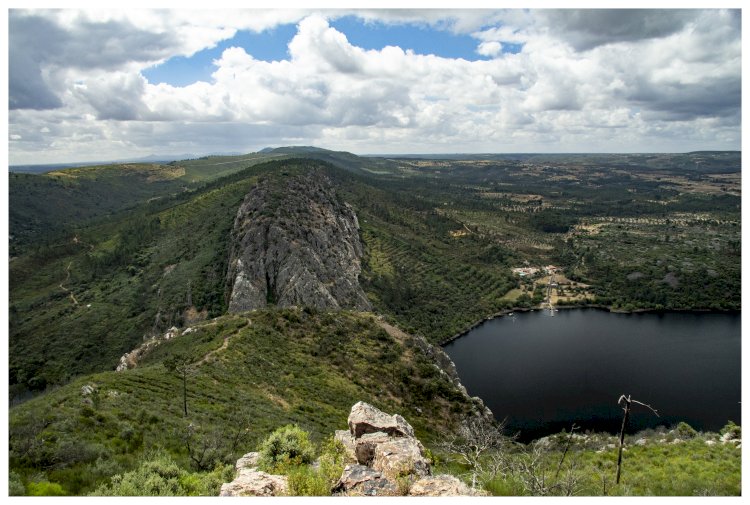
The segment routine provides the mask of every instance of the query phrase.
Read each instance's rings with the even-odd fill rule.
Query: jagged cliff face
[[[357,218],[351,206],[339,200],[328,177],[317,169],[302,175],[268,177],[260,181],[247,195],[237,213],[232,233],[227,283],[230,290],[228,308],[231,313],[260,308],[272,304],[279,306],[311,306],[316,308],[370,310],[370,305],[358,281],[363,251]]]

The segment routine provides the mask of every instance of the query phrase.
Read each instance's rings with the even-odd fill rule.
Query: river
[[[489,320],[443,348],[456,364],[460,378],[470,395],[482,398],[499,420],[505,419],[509,432],[520,432],[520,440],[525,441],[569,428],[574,422],[584,430],[618,432],[623,412],[616,403],[620,395],[625,394],[658,410],[660,418],[644,408],[635,407],[631,417],[629,432],[685,421],[698,430],[717,431],[730,419],[740,425],[741,376],[740,313],[654,313],[618,314],[592,308],[554,311],[535,311]]]

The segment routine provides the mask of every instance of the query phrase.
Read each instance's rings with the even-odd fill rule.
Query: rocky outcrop
[[[251,452],[241,457],[236,463],[235,467],[237,472],[236,477],[233,481],[223,484],[220,491],[220,496],[277,496],[287,494],[288,488],[287,476],[269,474],[258,470],[257,466],[259,458],[259,453],[255,452]]]
[[[391,436],[408,437],[414,437],[413,429],[401,415],[389,415],[364,402],[360,401],[353,406],[348,419],[348,423],[351,434],[356,438],[360,438],[363,434],[381,432]]]
[[[356,464],[346,466],[339,481],[335,484],[332,490],[333,494],[345,494],[351,496],[394,496],[398,495],[398,488],[394,483],[388,480],[379,472],[367,466]]]
[[[251,468],[243,468],[232,482],[223,484],[220,491],[220,496],[278,496],[287,494],[288,487],[287,476],[274,475]]]
[[[229,290],[228,308],[230,312],[239,312],[264,307],[270,304],[281,306],[309,306],[324,309],[349,308],[359,310],[370,310],[370,304],[358,281],[363,248],[359,234],[359,224],[353,208],[339,199],[329,178],[319,170],[314,169],[302,175],[275,175],[264,178],[249,191],[237,213],[232,231],[227,283]]]
[[[334,437],[344,445],[348,460],[339,479],[331,488],[332,495],[348,496],[477,496],[485,493],[470,488],[458,479],[449,475],[431,475],[430,461],[426,457],[424,447],[415,436],[412,426],[401,416],[387,414],[364,402],[359,402],[352,407],[348,420],[349,430],[336,430]],[[268,474],[257,470],[258,453],[248,453],[236,462],[237,476],[232,482],[223,484],[220,496],[270,496],[287,494],[289,487],[285,476]]]
[[[245,468],[256,468],[258,464],[259,458],[259,452],[251,452],[246,454],[236,461],[235,468],[238,472]]]
[[[450,476],[431,476],[430,461],[426,458],[424,447],[415,436],[412,426],[400,415],[389,415],[364,402],[359,402],[352,407],[348,420],[349,431],[337,430],[334,437],[342,443],[352,464],[348,465],[333,490],[334,494],[377,496],[387,496],[411,494],[414,489],[414,496],[444,496],[471,495],[476,494],[457,479]]]
[[[196,329],[191,327],[181,330],[174,326],[162,335],[157,335],[149,337],[144,336],[144,341],[138,347],[122,356],[115,370],[115,371],[120,372],[137,367],[140,360],[146,355],[164,342],[174,339],[174,338],[194,332]]]

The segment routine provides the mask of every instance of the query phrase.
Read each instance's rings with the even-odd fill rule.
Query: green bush
[[[277,471],[282,470],[286,467],[307,464],[313,461],[315,452],[313,444],[309,440],[309,434],[295,425],[287,425],[276,430],[262,443],[259,449],[259,467],[265,471]]]
[[[25,495],[26,491],[22,481],[19,475],[15,472],[10,471],[9,476],[9,496],[21,496]]]
[[[331,493],[331,486],[323,474],[319,471],[314,470],[311,466],[304,465],[290,468],[287,473],[289,494],[292,496],[329,496]]]
[[[732,421],[728,421],[728,422],[720,431],[721,435],[725,435],[730,432],[730,439],[741,439],[741,427],[737,425]]]
[[[338,481],[342,473],[346,463],[346,452],[343,444],[331,436],[323,445],[320,458],[320,463],[319,472],[325,479],[329,489]]]
[[[110,485],[102,485],[93,492],[92,496],[217,496],[222,483],[231,480],[233,473],[231,465],[219,466],[214,471],[206,473],[191,473],[179,467],[175,461],[165,452],[154,452],[135,470],[114,476]]]
[[[307,465],[288,467],[286,472],[288,477],[289,494],[293,496],[330,496],[332,488],[341,476],[345,465],[345,449],[342,443],[330,436],[323,445],[317,470]]]
[[[53,482],[42,481],[40,482],[30,482],[27,487],[28,495],[33,496],[64,496],[66,494],[61,485]]]
[[[676,434],[681,438],[686,439],[694,438],[698,434],[697,431],[685,422],[680,422],[675,429]]]

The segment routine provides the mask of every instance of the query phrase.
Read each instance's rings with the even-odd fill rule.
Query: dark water
[[[471,395],[481,397],[499,420],[507,417],[507,425],[513,432],[520,431],[522,441],[567,429],[574,422],[584,429],[618,432],[623,412],[616,404],[620,394],[627,394],[657,409],[661,417],[657,418],[646,409],[635,407],[630,422],[630,432],[660,425],[671,426],[683,420],[698,430],[718,431],[729,419],[740,424],[741,376],[740,315],[707,313],[613,314],[604,310],[559,310],[552,318],[546,310],[518,314],[489,321],[444,348],[456,364],[461,379]]]

